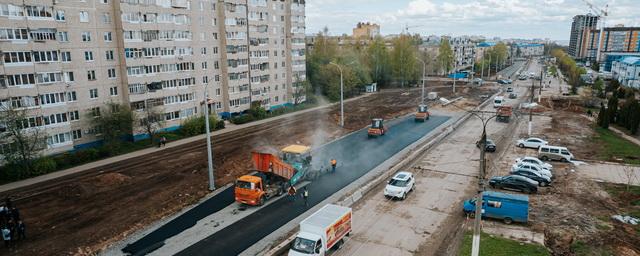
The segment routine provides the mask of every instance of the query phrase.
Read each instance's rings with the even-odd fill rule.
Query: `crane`
[[[415,25],[409,26],[408,23],[405,23],[405,25],[402,32],[403,33],[409,34],[409,28],[423,27],[425,25]]]
[[[602,24],[599,32],[599,36],[597,49],[596,54],[596,62],[600,62],[600,55],[601,47],[604,36],[604,30],[606,17],[608,16],[608,4],[605,4],[604,8],[599,8],[597,7],[592,3],[588,0],[583,0],[584,3],[589,6],[590,9],[595,13],[598,18],[602,20]]]

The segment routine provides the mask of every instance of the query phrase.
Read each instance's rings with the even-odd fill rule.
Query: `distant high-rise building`
[[[380,35],[380,27],[378,24],[366,22],[367,23],[361,22],[359,22],[356,27],[356,28],[353,29],[353,37],[356,38],[374,38]]]
[[[585,15],[578,15],[574,16],[572,24],[570,38],[568,54],[573,57],[579,59],[583,58],[585,53],[583,51],[584,47],[582,46],[586,44],[586,39],[590,30],[597,28],[598,17],[592,14],[587,14]]]

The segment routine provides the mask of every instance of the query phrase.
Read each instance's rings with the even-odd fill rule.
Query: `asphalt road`
[[[390,129],[387,135],[373,139],[367,139],[366,130],[359,131],[326,145],[317,151],[314,156],[314,161],[326,162],[335,157],[339,164],[336,173],[324,175],[315,180],[308,186],[309,194],[308,206],[305,206],[303,200],[299,197],[293,202],[284,197],[268,205],[239,221],[204,239],[182,251],[177,255],[237,255],[288,222],[362,176],[387,159],[433,130],[441,124],[447,121],[450,117],[438,116],[432,116],[426,123],[415,123],[412,117],[400,119],[389,125]]]

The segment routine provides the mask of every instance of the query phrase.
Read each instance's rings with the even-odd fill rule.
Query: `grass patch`
[[[629,164],[640,165],[640,159],[638,156],[638,152],[640,152],[640,146],[633,143],[621,137],[615,133],[607,129],[596,127],[595,130],[597,134],[595,138],[595,142],[601,145],[601,150],[596,151],[596,157],[601,160],[610,161],[620,159],[625,163]]]
[[[549,251],[544,246],[526,243],[514,240],[507,239],[496,236],[492,237],[488,234],[482,232],[481,237],[480,255],[491,256],[516,256],[520,255],[533,256],[542,256],[551,255]],[[459,255],[466,256],[471,254],[472,240],[472,232],[467,232],[464,237],[464,240]]]
[[[609,246],[592,246],[592,245],[580,240],[575,240],[571,245],[571,251],[577,256],[607,256],[614,255],[611,250]]]

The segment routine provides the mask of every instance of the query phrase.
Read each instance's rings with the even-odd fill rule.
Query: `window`
[[[208,63],[206,62],[202,62],[202,69],[205,70],[207,69],[208,65]]]
[[[87,11],[80,11],[79,14],[80,22],[89,22],[89,15]]]
[[[17,17],[24,16],[23,13],[23,8],[20,6],[18,6],[10,4],[0,3],[0,16],[12,16]]]
[[[58,72],[44,72],[42,73],[38,73],[36,77],[36,81],[40,84],[47,84],[51,83],[60,82],[62,81],[62,73]]]
[[[43,18],[48,18],[52,17],[52,15],[50,11],[53,10],[49,7],[43,6],[26,6],[24,7],[26,14],[26,16],[30,17]]]
[[[114,51],[112,50],[108,50],[106,51],[105,52],[105,58],[106,60],[110,60],[110,61],[114,60]]]
[[[86,32],[82,32],[81,37],[83,42],[87,42],[91,41],[91,32],[90,32],[84,31]]]
[[[58,41],[61,42],[69,42],[69,39],[68,32],[64,31],[60,31],[56,32],[58,33]]]
[[[56,29],[44,28],[38,28],[40,29],[36,29],[30,30],[30,35],[32,40],[37,41],[56,40]]]
[[[75,81],[73,72],[64,72],[64,78],[65,82],[73,82]]]
[[[111,87],[110,90],[110,95],[112,96],[116,96],[118,95],[118,91],[117,89],[119,88],[115,87]]]
[[[94,99],[98,98],[98,90],[96,89],[91,89],[89,90],[90,98],[90,99]]]
[[[94,61],[93,52],[91,51],[86,51],[84,52],[85,58],[85,60],[88,61]]]
[[[61,52],[61,57],[63,58],[61,58],[63,62],[70,62],[71,60],[71,56],[70,52]]]
[[[14,63],[30,63],[32,62],[31,53],[29,52],[3,52],[2,55],[3,55],[3,59],[5,64]]]
[[[111,22],[111,18],[110,13],[106,12],[104,12],[103,14],[102,12],[101,19],[104,24],[110,24]]]
[[[58,21],[63,21],[67,20],[65,18],[65,14],[64,10],[57,10],[55,13],[55,20]]]
[[[96,80],[95,70],[90,70],[88,71],[87,72],[87,79],[90,81],[92,81]]]
[[[75,111],[68,112],[69,120],[71,121],[75,121],[80,119],[79,111],[75,110]]]
[[[71,131],[73,140],[77,140],[82,138],[82,133],[80,129],[76,129],[78,130],[73,130]]]
[[[93,117],[97,117],[101,116],[100,109],[100,107],[93,107],[95,108],[91,108],[91,110],[90,110]]]
[[[72,102],[77,101],[77,96],[75,91],[70,91],[72,92],[67,92],[67,101]]]
[[[28,40],[29,38],[29,33],[27,29],[25,28],[9,28],[5,29],[0,29],[0,40]]]
[[[115,68],[111,68],[107,70],[108,72],[108,78],[113,79],[111,78],[116,78],[116,72]]]
[[[108,4],[108,0],[100,0],[100,3],[104,4]]]
[[[112,33],[110,32],[104,32],[103,35],[104,41],[107,42],[112,42]]]
[[[35,75],[33,74],[15,74],[13,75],[0,75],[0,83],[4,83],[8,86],[16,86],[27,85],[31,85],[35,84]]]
[[[56,134],[47,138],[47,144],[50,146],[54,146],[62,144],[65,144],[71,141],[71,136],[69,132],[64,133]]]

